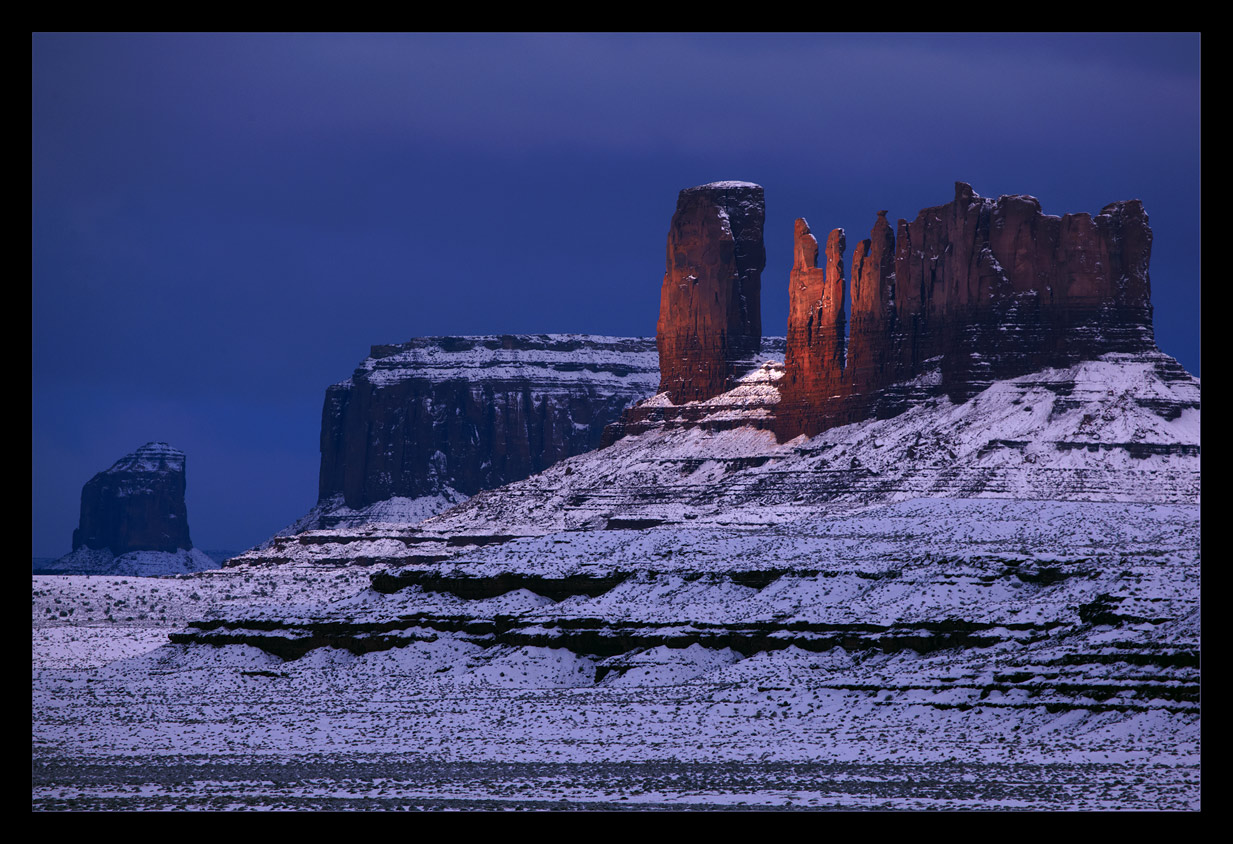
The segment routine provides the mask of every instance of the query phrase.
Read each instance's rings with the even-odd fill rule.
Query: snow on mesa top
[[[653,339],[570,334],[542,334],[538,335],[500,335],[417,338],[403,344],[373,347],[370,355],[346,384],[358,376],[376,385],[383,385],[411,379],[441,382],[461,379],[469,381],[494,381],[531,377],[542,383],[575,383],[588,386],[603,385],[631,390],[644,395],[652,393],[658,381],[658,358]]]
[[[130,472],[147,473],[183,473],[185,469],[185,453],[163,442],[150,442],[116,461],[106,472],[111,473]]]
[[[721,190],[734,189],[752,189],[763,190],[762,186],[756,183],[741,181],[718,181],[687,189],[693,191],[713,189]]]

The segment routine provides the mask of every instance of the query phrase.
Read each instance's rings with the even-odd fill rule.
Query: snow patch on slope
[[[340,528],[351,528],[389,526],[405,527],[417,524],[467,500],[467,496],[447,486],[437,495],[409,498],[396,496],[361,508],[351,508],[346,505],[342,495],[337,495],[320,502],[303,517],[276,534],[274,538],[290,536],[312,531]]]
[[[136,551],[117,556],[107,549],[92,549],[84,546],[46,565],[40,572],[50,574],[101,575],[165,576],[198,572],[218,568],[220,564],[198,549],[179,549],[173,552],[149,551]]]

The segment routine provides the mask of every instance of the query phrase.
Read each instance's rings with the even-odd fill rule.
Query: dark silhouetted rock
[[[681,191],[668,233],[666,271],[662,287],[657,337],[661,392],[666,392],[673,403],[703,400],[721,394],[732,386],[735,377],[746,371],[761,347],[760,282],[766,259],[762,233],[765,213],[763,187],[745,182],[717,182]]]
[[[83,486],[79,527],[73,533],[73,548],[106,549],[117,556],[136,551],[172,552],[193,547],[190,537],[185,500],[186,479],[184,453],[164,443],[153,442],[120,459],[107,470],[97,474]]]
[[[219,567],[219,562],[191,546],[185,499],[186,481],[184,453],[164,443],[154,442],[144,445],[86,483],[82,491],[79,527],[73,532],[73,551],[34,572],[48,574],[161,576],[196,572]]]

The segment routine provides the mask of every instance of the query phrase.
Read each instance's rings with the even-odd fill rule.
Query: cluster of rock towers
[[[1152,235],[1140,200],[1108,204],[1094,217],[1086,213],[1049,216],[1032,196],[979,197],[968,184],[956,182],[953,202],[922,210],[912,222],[900,219],[894,230],[881,210],[869,237],[856,245],[846,277],[844,229],[828,234],[824,255],[806,220],[796,219],[794,261],[789,282],[789,315],[781,397],[771,425],[781,441],[874,416],[890,416],[904,409],[911,381],[920,377],[953,400],[965,400],[995,381],[1112,352],[1154,349],[1148,268]],[[753,362],[761,341],[760,292],[764,260],[764,188],[748,182],[718,182],[681,191],[671,223],[657,334],[662,391],[676,404],[703,401],[727,391]]]

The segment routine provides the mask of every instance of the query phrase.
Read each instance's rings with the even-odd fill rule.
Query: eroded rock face
[[[851,282],[852,293],[850,338],[845,368],[848,379],[856,392],[864,392],[886,382],[889,350],[881,338],[887,334],[894,319],[895,271],[895,237],[884,210],[879,212],[870,237],[857,245],[852,261]]]
[[[661,392],[667,392],[673,403],[704,400],[725,392],[759,352],[761,343],[760,278],[766,261],[762,234],[765,212],[763,187],[747,182],[718,182],[681,190],[668,234],[666,271],[661,291],[660,315],[657,330]]]
[[[87,548],[108,551],[117,556],[137,551],[173,552],[182,549],[192,549],[185,502],[186,477],[184,453],[164,443],[152,442],[123,457],[107,470],[97,474],[83,486],[79,527],[73,533],[73,549]]]
[[[845,234],[842,229],[833,230],[827,240],[824,268],[817,265],[819,246],[806,221],[800,217],[795,224],[795,257],[789,285],[789,319],[784,378],[778,383],[782,397],[780,411],[796,414],[808,413],[807,403],[815,396],[830,396],[845,389],[843,382],[846,353],[845,335],[846,331],[844,267]]]
[[[325,503],[341,495],[347,507],[357,509],[396,497],[420,498],[452,491],[468,496],[530,476],[563,459],[598,447],[605,425],[617,421],[628,405],[653,393],[658,380],[654,347],[649,339],[569,335],[508,335],[418,338],[402,345],[376,346],[350,379],[328,388],[323,411],[319,500]]]
[[[898,412],[904,408],[906,382],[936,371],[935,391],[961,402],[997,381],[1052,366],[1065,366],[1111,352],[1137,352],[1154,349],[1148,268],[1152,233],[1139,200],[1109,204],[1095,218],[1085,213],[1057,217],[1043,214],[1038,199],[1028,196],[979,197],[967,183],[957,183],[953,202],[921,211],[912,223],[900,219],[896,238],[881,211],[870,238],[859,245],[853,260],[851,333],[844,350],[825,338],[842,335],[825,303],[842,297],[842,290],[816,290],[818,270],[801,265],[800,224],[798,220],[798,267],[793,270],[787,353],[776,430],[781,438],[815,434],[834,426]],[[828,244],[828,266],[842,266],[842,241],[836,257]],[[825,318],[821,343],[815,327]]]

